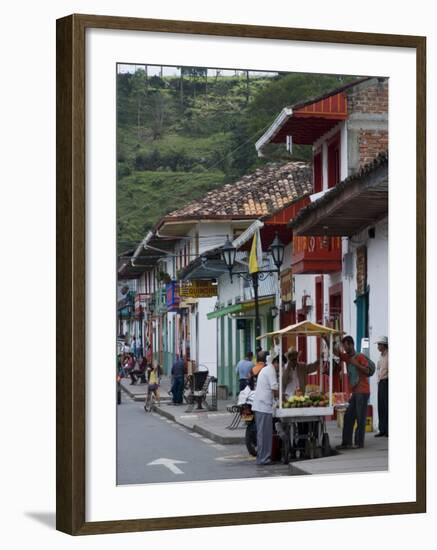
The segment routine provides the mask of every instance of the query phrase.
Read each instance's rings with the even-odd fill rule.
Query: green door
[[[225,321],[223,315],[220,319],[220,332],[219,336],[220,340],[220,354],[218,374],[218,385],[226,385],[225,374]]]
[[[255,355],[256,346],[253,323],[250,319],[246,319],[246,323],[244,331],[244,348],[242,351],[244,356],[248,351],[252,351]]]
[[[226,339],[228,347],[227,360],[228,364],[227,373],[228,374],[227,378],[227,382],[229,390],[229,395],[235,395],[235,387],[234,389],[235,382],[235,378],[233,360],[233,340],[232,319],[228,317],[227,333],[227,337]]]
[[[361,338],[368,338],[369,334],[368,319],[369,299],[369,295],[368,291],[361,295],[356,298],[355,302],[357,309],[357,321],[356,344],[356,350],[359,351],[361,350]]]

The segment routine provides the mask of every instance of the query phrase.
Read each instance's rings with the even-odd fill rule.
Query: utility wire
[[[234,153],[240,149],[245,145],[250,142],[254,139],[272,124],[270,122],[251,136],[244,142],[238,146],[234,149],[228,152],[220,159],[214,164],[207,169],[212,170],[222,162],[230,155]],[[123,220],[132,215],[132,211],[117,218],[117,223]],[[134,208],[134,211],[138,210],[140,207],[138,204],[137,208]]]

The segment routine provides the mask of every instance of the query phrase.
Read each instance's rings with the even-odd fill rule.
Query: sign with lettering
[[[357,288],[357,295],[359,296],[365,293],[367,289],[367,250],[366,246],[362,246],[356,249],[356,266],[357,272],[356,276]]]
[[[293,297],[292,286],[292,273],[291,269],[287,269],[282,271],[280,275],[281,297],[282,302],[288,302],[292,301]]]
[[[217,296],[217,285],[213,285],[211,281],[204,281],[200,280],[198,281],[194,281],[184,282],[180,284],[179,291],[179,296],[182,298],[204,298]]]

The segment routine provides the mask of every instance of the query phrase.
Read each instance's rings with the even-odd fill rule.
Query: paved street
[[[244,445],[225,445],[219,444],[155,413],[145,413],[141,402],[136,402],[126,397],[121,405],[117,407],[118,447],[117,484],[156,483],[186,481],[192,481],[290,475],[288,466],[280,464],[266,467],[257,467],[254,458],[249,456]]]

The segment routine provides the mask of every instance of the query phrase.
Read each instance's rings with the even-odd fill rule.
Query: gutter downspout
[[[135,267],[135,260],[139,255],[141,253],[142,249],[147,247],[147,244],[153,236],[153,232],[149,231],[146,236],[143,240],[138,246],[133,255],[130,261],[132,266]]]
[[[269,128],[259,139],[255,144],[256,149],[259,157],[263,157],[262,149],[278,132],[287,119],[291,117],[294,111],[289,107],[284,107],[280,113]]]

